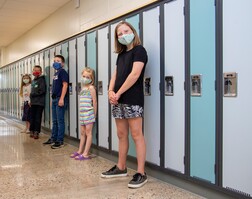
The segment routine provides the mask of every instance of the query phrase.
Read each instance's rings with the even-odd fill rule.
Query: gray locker
[[[145,72],[145,79],[143,83],[144,85],[145,98],[144,117],[144,132],[146,143],[147,148],[146,155],[146,160],[154,164],[160,165],[160,159],[159,155],[160,147],[160,91],[159,87],[160,81],[160,35],[159,12],[159,6],[152,9],[144,12],[143,13],[143,45],[146,49],[148,56],[148,61]]]
[[[233,0],[223,0],[223,187],[233,190],[251,197],[252,193],[252,182],[251,184],[252,174],[251,170],[252,158],[251,153],[252,149],[251,140],[252,140],[251,127],[251,115],[252,109],[250,84],[251,86],[252,59],[251,61],[252,45],[252,39],[251,41],[252,29],[251,24],[252,14],[251,10],[252,6],[252,0],[243,0],[239,1]]]
[[[116,22],[110,26],[110,38],[111,38],[110,43],[111,49],[110,54],[111,64],[110,63],[111,70],[110,68],[111,72],[110,77],[112,76],[116,68],[116,63],[117,55],[118,54],[114,53],[114,32],[115,28],[119,22]],[[111,148],[112,146],[111,150],[116,151],[118,151],[118,140],[116,127],[115,120],[111,113]]]
[[[179,0],[177,1],[173,1],[169,3],[164,4],[164,21],[165,53],[165,122],[165,167],[179,172],[184,173],[184,169],[185,131],[185,93],[184,89],[185,73],[185,41],[184,36],[185,32],[184,27],[184,16],[183,12],[184,4],[184,0]]]
[[[81,84],[82,70],[84,69],[85,65],[86,58],[85,53],[85,35],[83,35],[77,38],[77,80],[78,84],[77,84],[78,102],[77,110],[78,116],[78,138],[80,138],[81,134],[79,123],[79,92],[81,89]]]
[[[108,33],[108,26],[105,27],[98,30],[98,85],[96,85],[98,96],[98,130],[99,134],[98,138],[99,138],[98,142],[100,146],[104,148],[109,149],[109,144],[108,140],[109,136],[109,112],[108,95],[107,90],[109,82],[108,78],[109,56],[109,52]]]
[[[77,68],[76,57],[76,39],[74,39],[69,41],[69,69],[70,67],[69,74],[69,105],[70,124],[69,122],[70,130],[70,136],[76,138],[77,138],[77,115],[76,100],[77,102],[76,95],[77,97],[76,90],[76,72]]]
[[[51,96],[50,92],[51,92],[50,70],[52,67],[50,65],[50,54],[49,50],[45,50],[44,53],[44,71],[45,79],[47,87],[46,98],[44,114],[44,127],[48,128],[49,130],[50,126],[51,122],[50,123],[51,113],[51,108],[50,104],[51,100]]]

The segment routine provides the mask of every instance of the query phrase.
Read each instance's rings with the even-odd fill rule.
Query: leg
[[[58,132],[58,124],[57,113],[56,109],[58,105],[57,106],[58,100],[56,99],[52,99],[52,122],[53,124],[52,129],[52,133],[51,138],[54,142],[55,141],[57,140]]]
[[[77,153],[80,154],[82,154],[84,149],[84,145],[86,140],[86,135],[85,130],[86,132],[86,128],[83,124],[83,126],[81,126],[81,134],[79,148]]]
[[[88,157],[89,156],[89,152],[92,144],[92,133],[93,123],[91,124],[86,125],[86,132],[85,130],[86,140],[85,149],[83,155],[84,157]]]
[[[128,134],[129,128],[128,121],[125,119],[115,119],[117,128],[117,134],[119,141],[119,155],[117,167],[121,170],[124,170],[126,167],[126,161],[128,150],[129,145]]]
[[[42,106],[37,105],[36,108],[35,124],[35,132],[36,130],[39,134],[41,130],[41,123],[42,115],[44,107]]]
[[[61,107],[57,106],[59,105],[57,103],[56,111],[57,115],[58,129],[58,134],[57,134],[58,136],[56,141],[60,143],[63,143],[64,142],[65,126],[65,106]]]
[[[135,143],[136,147],[137,161],[138,165],[137,170],[138,173],[144,174],[145,170],[144,169],[145,166],[146,150],[145,140],[143,135],[142,126],[142,117],[136,117],[138,118],[134,118],[128,119],[130,129],[132,137]]]

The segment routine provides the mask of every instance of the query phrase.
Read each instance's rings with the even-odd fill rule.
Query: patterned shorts
[[[124,119],[140,117],[143,117],[143,107],[142,107],[138,105],[121,104],[117,104],[112,107],[112,114],[114,118]]]
[[[80,125],[83,126],[94,123],[95,122],[95,118],[94,111],[93,109],[91,110],[85,111],[81,111],[80,114]]]

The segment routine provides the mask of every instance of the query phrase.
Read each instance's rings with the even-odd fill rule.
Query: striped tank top
[[[92,101],[92,97],[89,89],[83,89],[80,93],[80,112],[84,112],[87,111],[94,109],[93,106]]]

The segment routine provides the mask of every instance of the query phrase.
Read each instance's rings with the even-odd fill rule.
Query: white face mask
[[[82,79],[81,77],[81,82],[85,85],[90,84],[92,80],[88,78],[83,77]]]
[[[23,79],[23,83],[27,84],[28,82],[29,84],[29,79]]]
[[[135,37],[133,33],[129,33],[131,34],[123,34],[119,39],[118,37],[118,42],[122,44],[123,45],[129,45],[131,42],[132,44],[132,42],[134,38]]]

